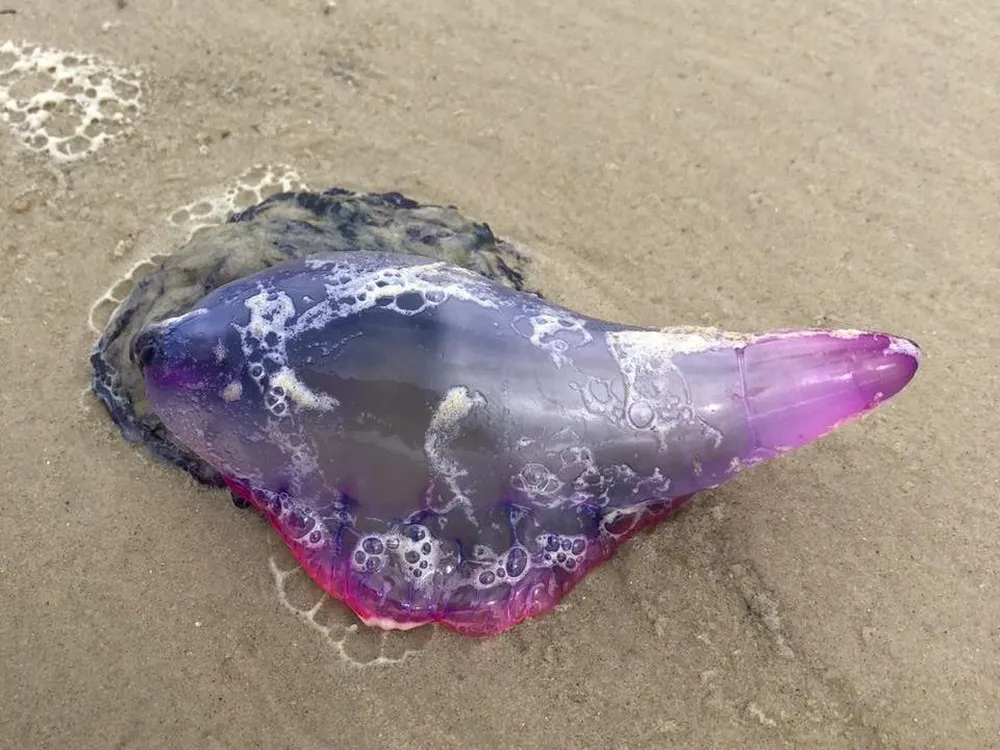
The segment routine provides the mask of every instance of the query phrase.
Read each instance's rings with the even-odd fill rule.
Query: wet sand
[[[996,457],[1000,287],[997,71],[1000,67],[1000,13],[987,3],[737,2],[400,3],[303,0],[178,2],[9,0],[0,38],[98,56],[119,67],[119,94],[139,94],[137,109],[124,108],[120,136],[75,162],[60,161],[0,127],[0,746],[14,748],[667,748],[672,747],[991,748],[1000,736],[1000,483]],[[586,313],[645,325],[712,324],[740,331],[817,325],[885,330],[915,339],[924,348],[922,370],[903,394],[865,420],[700,497],[676,517],[634,540],[549,615],[486,641],[427,630],[385,636],[360,625],[303,579],[264,522],[123,442],[87,389],[91,306],[145,258],[175,248],[199,219],[177,209],[243,186],[272,190],[283,181],[401,192],[425,201],[451,203],[532,251],[530,281],[551,298]],[[15,104],[45,89],[45,72],[0,75]]]

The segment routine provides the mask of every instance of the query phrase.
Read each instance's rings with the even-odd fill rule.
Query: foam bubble
[[[556,474],[542,464],[532,462],[524,465],[519,473],[511,476],[511,485],[529,498],[534,499],[539,498],[548,499],[556,495],[563,488],[563,483]]]
[[[515,318],[511,325],[515,331],[529,340],[535,347],[548,352],[555,366],[560,369],[567,360],[566,353],[569,349],[583,347],[592,341],[592,335],[586,328],[586,321],[565,311],[559,311],[541,304],[534,314]]]
[[[90,155],[111,141],[128,135],[141,111],[142,84],[141,71],[118,66],[95,55],[67,52],[23,42],[6,41],[0,47],[0,117],[8,126],[13,135],[32,151],[45,153],[58,162],[76,161]]]
[[[478,392],[471,391],[464,386],[455,386],[447,391],[435,410],[425,435],[424,450],[434,472],[441,477],[452,494],[451,500],[446,503],[434,502],[439,512],[447,512],[459,505],[464,506],[467,514],[473,522],[471,502],[459,483],[462,478],[468,475],[468,471],[462,467],[452,454],[450,447],[461,431],[461,424],[473,411],[486,405],[486,398]]]
[[[358,540],[351,557],[352,568],[358,573],[375,573],[391,566],[400,571],[408,582],[419,588],[427,587],[433,580],[443,557],[442,542],[432,534],[430,529],[421,524],[413,523],[384,534],[370,534]]]
[[[286,343],[290,336],[289,323],[297,314],[291,297],[282,292],[269,292],[262,288],[260,292],[247,300],[244,304],[250,312],[250,319],[246,326],[235,326],[240,333],[242,351],[245,358],[252,363],[249,369],[250,374],[257,383],[264,397],[265,406],[273,416],[280,418],[289,414],[290,403],[300,409],[312,409],[331,412],[340,403],[329,395],[312,391],[298,377],[294,370],[287,365]]]
[[[600,403],[593,391],[602,384],[591,379],[586,386],[574,383],[572,387],[580,393],[586,407],[620,427],[655,432],[662,448],[668,444],[669,436],[677,429],[694,429],[718,446],[723,438],[720,432],[696,415],[689,386],[684,375],[673,361],[675,355],[698,351],[710,339],[703,333],[671,333],[626,330],[608,332],[605,336],[606,343],[619,368],[623,386],[608,389],[610,403]],[[720,334],[711,346],[735,348],[746,341],[740,337]]]
[[[335,318],[350,316],[375,307],[392,311],[403,316],[413,316],[439,306],[451,299],[469,302],[484,308],[496,309],[503,304],[487,281],[473,272],[438,261],[406,266],[383,268],[376,264],[369,267],[333,259],[313,259],[305,260],[306,268],[326,272],[325,287],[326,298],[302,313],[293,330],[294,335],[323,327]]]
[[[226,185],[203,195],[188,203],[176,208],[168,215],[167,220],[170,225],[188,230],[187,240],[199,229],[224,223],[232,214],[256,204],[276,193],[308,189],[297,170],[289,164],[257,164],[243,172]]]
[[[513,475],[510,481],[511,486],[539,506],[572,508],[581,505],[603,508],[634,500],[638,502],[664,496],[669,492],[670,481],[657,469],[650,475],[640,474],[627,464],[598,464],[592,452],[573,430],[563,430],[548,439],[534,439],[523,437],[518,441],[519,451],[525,460],[519,473]],[[550,447],[550,440],[561,447],[555,449]]]
[[[295,542],[299,546],[309,550],[319,550],[329,545],[335,535],[328,525],[318,513],[293,499],[288,493],[282,492],[260,491],[261,498],[266,505],[266,511]],[[343,519],[334,519],[339,522]]]
[[[551,567],[559,567],[567,571],[574,571],[584,562],[589,542],[586,537],[578,535],[566,535],[549,533],[537,536],[536,542],[542,549],[542,560]]]

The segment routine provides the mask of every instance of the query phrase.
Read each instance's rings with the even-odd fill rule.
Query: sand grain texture
[[[143,74],[142,106],[133,131],[74,163],[60,164],[0,131],[0,748],[668,748],[673,747],[990,748],[1000,736],[1000,482],[996,461],[1000,286],[1000,172],[997,141],[1000,10],[984,2],[710,1],[390,3],[379,0],[206,0],[200,3],[10,0],[17,14],[0,16],[0,38],[95,54]],[[86,389],[90,304],[143,257],[179,242],[163,217],[257,164],[292,164],[309,185],[402,191],[422,200],[450,203],[534,251],[531,281],[552,299],[591,314],[644,324],[713,324],[736,330],[823,325],[887,330],[918,340],[926,357],[914,384],[876,414],[774,464],[757,467],[633,543],[567,598],[558,612],[488,641],[466,640],[440,632],[409,640],[371,638],[328,604],[317,613],[323,632],[295,616],[279,599],[268,558],[290,568],[274,535],[255,517],[123,443]],[[291,577],[284,583],[289,605],[308,610],[317,594]],[[409,646],[418,650],[403,662],[359,669],[343,659],[397,658]]]

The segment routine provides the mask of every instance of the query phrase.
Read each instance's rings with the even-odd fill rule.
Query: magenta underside
[[[783,331],[736,341],[709,334],[670,334],[596,320],[422,259],[344,252],[327,261],[290,263],[226,286],[206,298],[196,313],[149,329],[135,340],[133,355],[143,368],[149,398],[166,426],[224,476],[231,489],[263,513],[313,580],[372,625],[402,629],[435,622],[466,635],[491,635],[547,612],[636,532],[663,519],[694,494],[720,485],[745,468],[811,442],[889,399],[906,386],[917,370],[920,352],[911,342],[879,333]]]
[[[527,564],[528,572],[512,586],[496,588],[485,593],[470,586],[459,604],[456,597],[429,605],[414,586],[407,595],[395,592],[390,596],[369,584],[366,576],[353,570],[349,548],[358,535],[350,529],[343,529],[343,547],[333,542],[318,548],[302,544],[312,527],[304,516],[286,513],[266,498],[258,496],[237,481],[226,478],[229,488],[250,503],[264,515],[311,579],[328,595],[346,604],[364,622],[387,629],[406,629],[434,623],[466,636],[489,636],[499,634],[523,621],[549,612],[589,573],[613,556],[619,547],[638,532],[664,519],[689,499],[685,497],[653,502],[625,513],[617,513],[603,526],[605,532],[584,544],[560,543],[556,536]],[[540,565],[546,554],[556,560],[576,560],[571,569],[566,565]]]

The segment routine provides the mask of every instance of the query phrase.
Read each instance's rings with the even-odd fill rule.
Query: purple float
[[[593,319],[445,261],[410,254],[344,251],[290,260],[218,287],[181,315],[147,325],[130,341],[131,358],[142,374],[149,407],[180,443],[214,470],[231,490],[263,513],[313,580],[372,626],[406,629],[434,622],[467,635],[492,635],[547,612],[635,532],[663,518],[694,494],[720,485],[741,471],[810,442],[895,396],[914,377],[920,352],[908,339],[861,331],[788,331],[749,335],[702,329],[649,329]]]

